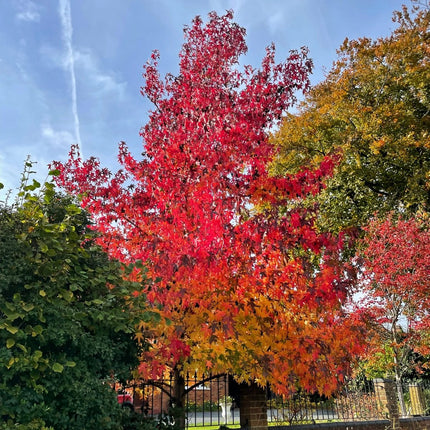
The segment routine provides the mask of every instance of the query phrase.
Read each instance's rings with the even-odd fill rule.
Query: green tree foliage
[[[88,220],[86,213],[73,204],[70,198],[57,195],[49,182],[36,194],[41,185],[34,181],[32,185],[24,186],[15,204],[0,206],[0,416],[6,427],[20,425],[24,428],[44,428],[43,423],[56,429],[102,429],[119,428],[121,410],[109,381],[113,375],[121,379],[129,378],[131,369],[135,366],[139,351],[134,338],[134,319],[141,306],[137,300],[143,300],[142,296],[135,299],[131,293],[138,286],[123,279],[123,266],[107,257],[93,242],[94,234],[87,228]]]
[[[297,114],[288,116],[279,132],[275,134],[273,141],[279,148],[279,156],[272,166],[273,173],[290,174],[311,166],[317,167],[325,157],[334,157],[340,161],[324,192],[314,198],[320,203],[320,225],[326,230],[337,231],[364,225],[376,210],[381,214],[391,211],[413,212],[430,204],[430,68],[429,33],[430,13],[429,8],[414,6],[411,11],[405,7],[392,18],[398,26],[389,37],[374,40],[366,38],[345,41],[338,51],[338,58],[324,81],[311,90]]]

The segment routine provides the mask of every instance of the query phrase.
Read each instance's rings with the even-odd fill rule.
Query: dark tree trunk
[[[176,423],[180,429],[185,429],[185,384],[185,380],[176,367],[173,372],[173,377],[174,381],[173,392],[172,405],[174,408],[174,414]]]

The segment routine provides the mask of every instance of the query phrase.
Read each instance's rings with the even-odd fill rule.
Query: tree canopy
[[[320,225],[324,230],[337,231],[359,227],[366,224],[377,210],[381,216],[391,210],[411,213],[430,204],[430,84],[429,30],[430,14],[428,7],[415,5],[410,12],[406,7],[393,15],[397,27],[390,36],[374,40],[367,38],[345,41],[338,51],[338,58],[324,81],[312,88],[297,113],[288,115],[273,140],[279,149],[279,155],[271,167],[275,174],[289,174],[317,165],[329,155],[339,161],[332,177],[327,180],[325,190],[314,198],[320,205]]]
[[[54,164],[60,172],[58,183],[72,194],[81,196],[82,205],[94,215],[96,229],[102,234],[97,240],[111,256],[126,261],[143,260],[147,266],[149,282],[142,290],[162,319],[157,325],[140,322],[141,336],[152,340],[152,346],[144,356],[140,369],[145,377],[156,377],[166,369],[229,372],[240,381],[271,382],[274,390],[285,393],[298,387],[330,393],[348,372],[349,363],[359,348],[358,329],[343,311],[342,305],[348,294],[347,271],[337,263],[343,241],[334,235],[317,233],[313,208],[285,210],[286,203],[321,189],[321,178],[331,172],[332,163],[329,159],[315,169],[303,170],[297,175],[270,177],[266,166],[275,153],[268,134],[295,100],[294,91],[309,89],[308,75],[312,66],[305,49],[291,52],[286,61],[276,64],[274,46],[268,47],[260,68],[239,67],[239,57],[246,52],[245,30],[232,21],[232,12],[221,17],[212,12],[206,25],[199,16],[185,30],[185,42],[180,53],[179,74],[161,79],[157,70],[158,52],[154,52],[144,69],[145,84],[141,92],[155,105],[148,122],[142,129],[143,155],[140,160],[131,155],[124,143],[120,145],[119,158],[123,169],[114,174],[102,167],[97,159],[81,160],[78,149],[73,147],[68,162]]]
[[[365,229],[367,234],[360,244],[359,263],[361,275],[362,295],[358,305],[367,312],[375,323],[369,337],[369,348],[366,355],[367,368],[382,371],[382,376],[394,376],[399,385],[404,375],[414,370],[419,375],[427,365],[422,363],[422,357],[428,356],[430,352],[429,336],[430,332],[430,317],[429,313],[430,297],[430,234],[428,217],[413,217],[407,220],[395,219],[391,213],[385,220],[373,219]],[[403,414],[406,414],[403,396],[399,396]]]

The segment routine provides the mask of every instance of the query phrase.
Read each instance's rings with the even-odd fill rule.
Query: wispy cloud
[[[61,130],[54,130],[50,124],[46,123],[41,125],[41,131],[42,137],[48,141],[50,145],[59,147],[64,148],[69,148],[72,144],[76,143],[75,138],[70,132]]]
[[[75,70],[75,61],[72,40],[73,30],[71,13],[70,0],[59,0],[59,12],[61,20],[62,30],[62,36],[66,51],[65,56],[65,67],[70,76],[72,105],[72,112],[74,123],[74,129],[76,142],[79,146],[82,153],[82,145],[80,133],[80,126],[77,102],[77,92]]]
[[[103,69],[97,56],[88,48],[83,48],[79,49],[74,48],[73,52],[74,70],[85,76],[85,82],[82,82],[80,87],[84,92],[87,91],[89,95],[96,97],[99,101],[104,97],[114,97],[120,100],[125,97],[127,88],[127,82],[119,79],[116,73],[112,71],[107,71]],[[40,48],[40,56],[46,64],[52,67],[58,67],[69,70],[69,64],[70,60],[63,52],[56,49],[49,45],[45,45]]]
[[[79,50],[74,52],[75,66],[85,74],[87,83],[91,86],[91,92],[98,97],[102,97],[106,95],[110,97],[114,95],[120,99],[124,97],[126,89],[127,83],[118,79],[113,72],[107,72],[101,68],[96,56],[88,49]]]
[[[30,22],[39,22],[40,20],[39,6],[34,3],[33,1],[29,0],[21,0],[18,5],[19,12],[15,15],[18,20]]]

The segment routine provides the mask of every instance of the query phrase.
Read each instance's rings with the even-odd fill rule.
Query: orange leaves
[[[144,334],[142,332],[138,331],[136,331],[135,335],[135,339],[137,340],[139,344],[143,344],[143,343],[145,339]]]

